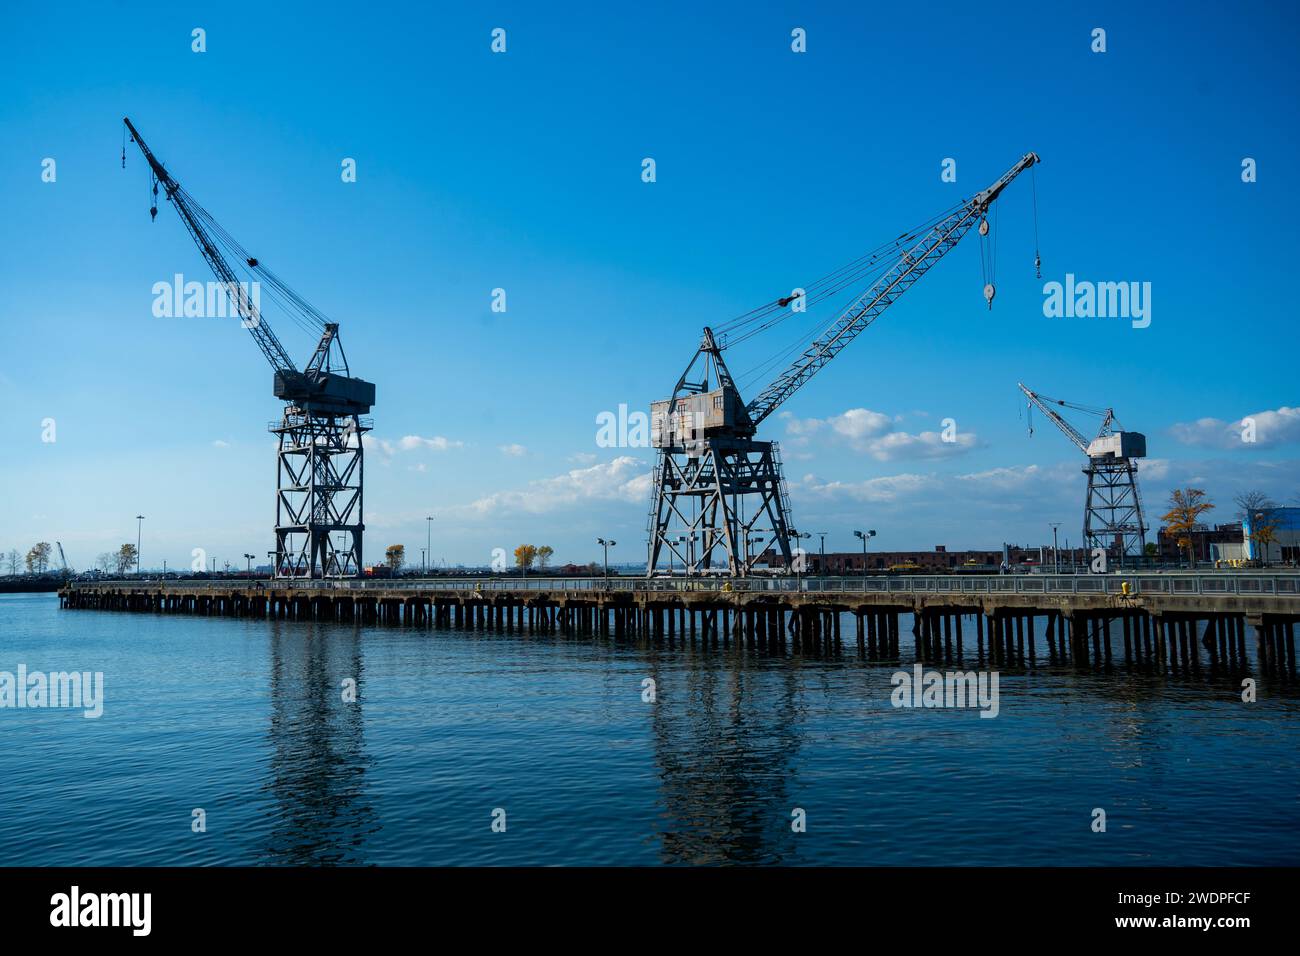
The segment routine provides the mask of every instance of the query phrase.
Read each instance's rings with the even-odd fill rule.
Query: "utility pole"
[[[1059,558],[1059,551],[1057,543],[1058,528],[1061,522],[1050,522],[1053,532],[1054,573],[1059,575],[1060,571]]]
[[[825,548],[825,537],[827,533],[826,531],[816,533],[820,536],[820,563],[819,572],[822,577],[826,577]]]
[[[141,573],[140,555],[142,540],[142,522],[144,519],[144,515],[137,515],[138,528],[137,547],[137,578]]]
[[[247,571],[250,578],[251,578],[251,560],[256,556],[250,553],[246,553],[243,555],[247,561]]]

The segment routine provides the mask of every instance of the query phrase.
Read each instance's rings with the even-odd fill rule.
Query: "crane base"
[[[653,479],[647,575],[674,573],[750,575],[760,562],[775,572],[791,571],[789,508],[777,444],[742,438],[713,438],[661,449]]]
[[[355,415],[309,414],[293,405],[287,406],[282,421],[268,429],[278,436],[277,501],[275,577],[307,579],[355,577],[362,572],[363,524],[362,520],[363,434],[370,430],[368,421]]]
[[[1083,469],[1088,478],[1084,531],[1084,539],[1089,550],[1100,550],[1119,559],[1121,566],[1126,556],[1142,557],[1145,547],[1145,526],[1137,480],[1137,463],[1129,458],[1109,461],[1093,460]]]

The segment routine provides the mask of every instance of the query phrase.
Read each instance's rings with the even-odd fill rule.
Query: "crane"
[[[56,541],[59,551],[63,575],[66,580],[70,576],[71,572],[67,563],[65,553],[60,541]]]
[[[1121,430],[1113,408],[1096,408],[1047,397],[1018,382],[1019,388],[1029,400],[1029,410],[1038,409],[1088,458],[1083,470],[1088,479],[1084,513],[1083,540],[1087,548],[1117,555],[1122,566],[1126,555],[1140,556],[1144,550],[1146,529],[1137,478],[1138,459],[1146,456],[1146,439],[1142,433]],[[1067,408],[1101,418],[1101,423],[1095,438],[1090,440],[1051,406]],[[1031,419],[1029,433],[1033,432]]]
[[[364,451],[362,437],[372,426],[367,416],[375,401],[375,385],[352,375],[339,337],[339,327],[299,296],[237,242],[168,172],[127,117],[123,125],[151,170],[151,219],[156,219],[159,188],[176,211],[211,270],[240,324],[248,329],[273,370],[273,395],[285,402],[281,420],[268,428],[278,439],[275,576],[292,578],[355,577],[362,568]],[[260,309],[263,294],[304,330],[320,336],[314,351],[301,370],[296,366]],[[240,280],[236,267],[248,278]]]
[[[777,443],[755,439],[758,426],[810,380],[942,258],[978,223],[981,239],[990,240],[989,211],[1006,186],[1041,160],[1028,152],[990,186],[947,211],[804,288],[797,289],[735,319],[716,330],[705,326],[698,349],[667,400],[651,403],[651,445],[660,451],[652,482],[647,572],[654,575],[665,552],[680,559],[688,574],[721,572],[744,577],[769,553],[788,574],[791,564],[789,505]],[[747,404],[722,355],[725,350],[851,288],[855,293],[811,342],[800,342],[776,358],[789,364]],[[984,247],[985,297],[991,309],[994,294],[991,248]],[[751,540],[766,544],[758,553],[751,553]]]

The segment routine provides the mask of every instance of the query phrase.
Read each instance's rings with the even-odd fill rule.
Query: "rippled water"
[[[0,599],[0,670],[91,670],[105,673],[105,711],[97,721],[68,710],[0,710],[0,864],[643,864],[674,863],[897,864],[1300,864],[1300,708],[1294,683],[1261,677],[1258,703],[1240,702],[1240,675],[1152,676],[1127,669],[1118,656],[1110,672],[1082,671],[1068,665],[1001,669],[999,717],[981,720],[974,710],[894,709],[889,678],[899,665],[862,662],[852,642],[829,656],[606,638],[496,634],[59,610],[54,595],[2,595]],[[345,704],[339,683],[356,678],[360,701]],[[1107,833],[1091,832],[1092,810],[1107,812]],[[191,832],[193,809],[206,810],[207,833]],[[792,832],[792,809],[806,811],[807,832]],[[657,703],[642,702],[642,681],[656,681]],[[496,807],[506,811],[506,832],[491,829]],[[910,632],[902,628],[903,667],[910,667]]]

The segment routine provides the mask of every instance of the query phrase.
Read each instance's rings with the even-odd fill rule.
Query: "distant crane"
[[[1035,407],[1049,418],[1089,460],[1083,470],[1088,478],[1083,527],[1083,539],[1087,548],[1104,550],[1107,554],[1117,554],[1121,562],[1126,555],[1140,556],[1144,552],[1146,528],[1137,480],[1138,460],[1146,456],[1146,440],[1144,434],[1118,429],[1119,423],[1112,408],[1093,408],[1043,396],[1018,382],[1020,390],[1029,398],[1031,414]],[[1095,438],[1089,440],[1054,409],[1053,405],[1101,417],[1101,424]]]
[[[665,553],[680,560],[687,574],[720,572],[744,577],[769,553],[781,572],[789,573],[792,560],[789,505],[777,443],[754,439],[759,426],[948,252],[978,222],[980,237],[989,238],[988,210],[1007,185],[1040,160],[1029,152],[987,189],[803,289],[794,290],[714,330],[706,326],[696,352],[667,400],[651,403],[651,443],[660,453],[653,477],[648,532],[647,574],[655,574]],[[791,362],[790,353],[805,344],[802,340],[759,369],[762,375],[783,361],[790,364],[747,405],[723,358],[723,351],[834,295],[869,282]],[[984,295],[991,308],[994,292],[991,249],[985,259]],[[679,542],[697,540],[702,546],[684,553]],[[762,550],[752,554],[749,542],[767,542]]]
[[[351,375],[339,338],[339,328],[279,280],[242,246],[175,180],[148,147],[128,117],[123,122],[153,172],[151,218],[156,218],[159,185],[181,218],[235,310],[274,369],[273,393],[286,403],[281,421],[268,429],[278,436],[275,575],[290,578],[351,577],[361,573],[363,534],[363,436],[372,426],[367,416],[375,400],[375,385]],[[302,328],[321,337],[303,371],[298,369],[261,313],[260,299],[263,292]],[[252,280],[240,282],[232,266],[232,260]]]
[[[56,541],[59,551],[62,567],[63,575],[65,579],[70,577],[70,571],[63,548],[62,549],[61,541]]]

